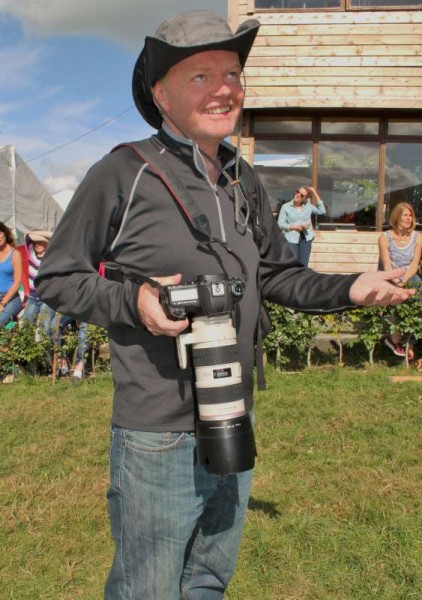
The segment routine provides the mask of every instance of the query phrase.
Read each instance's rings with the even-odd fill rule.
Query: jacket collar
[[[183,158],[193,160],[198,169],[204,174],[205,168],[202,156],[197,143],[192,140],[176,134],[164,123],[162,127],[155,136],[163,146],[173,153],[178,155]],[[227,142],[223,141],[219,147],[219,155],[223,169],[227,170],[233,166],[235,162],[236,152],[234,147]]]

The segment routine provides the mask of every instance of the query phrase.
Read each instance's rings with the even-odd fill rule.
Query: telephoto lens
[[[245,471],[253,468],[255,461],[255,445],[254,434],[250,416],[245,407],[241,368],[239,360],[236,332],[229,314],[213,317],[194,317],[192,324],[192,336],[200,341],[192,342],[192,360],[195,373],[195,385],[198,413],[196,428],[198,457],[200,462],[208,466],[215,474],[225,474]]]
[[[163,287],[160,293],[162,305],[169,318],[191,318],[191,332],[180,334],[176,339],[180,368],[186,368],[188,359],[187,347],[192,346],[191,357],[195,375],[194,388],[197,404],[196,432],[198,457],[200,462],[208,467],[210,471],[221,475],[246,471],[254,467],[256,453],[253,426],[245,405],[241,366],[238,353],[237,336],[231,315],[234,308],[243,296],[244,283],[239,279],[222,275],[198,275],[195,281],[181,284]]]

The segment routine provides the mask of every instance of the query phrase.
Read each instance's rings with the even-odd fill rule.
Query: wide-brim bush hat
[[[133,97],[137,108],[145,120],[155,129],[160,129],[162,122],[162,118],[153,100],[152,87],[177,63],[197,53],[214,50],[223,50],[236,52],[239,56],[240,65],[243,69],[261,23],[256,19],[250,19],[243,22],[234,33],[223,18],[207,10],[197,10],[180,14],[163,22],[158,28],[153,36],[146,36],[144,46],[135,64],[132,82]]]

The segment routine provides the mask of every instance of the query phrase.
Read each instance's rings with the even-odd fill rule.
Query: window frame
[[[345,11],[362,11],[366,12],[370,11],[374,12],[379,11],[401,11],[418,10],[422,10],[422,5],[411,5],[389,6],[355,6],[352,4],[352,0],[346,0],[346,6]]]
[[[346,4],[349,0],[340,0],[340,7],[315,8],[311,8],[307,7],[303,8],[265,8],[257,7],[255,0],[252,0],[253,8],[253,13],[292,13],[315,12],[344,12],[346,9],[347,11]]]
[[[325,141],[346,141],[379,142],[379,172],[378,176],[379,186],[376,212],[375,231],[383,231],[383,212],[385,204],[385,162],[386,144],[391,142],[408,143],[422,143],[422,135],[388,134],[388,119],[407,121],[422,121],[422,111],[415,111],[408,115],[404,116],[403,112],[388,111],[382,113],[374,111],[357,111],[352,115],[345,116],[343,112],[333,110],[319,111],[301,111],[286,109],[281,113],[275,109],[265,111],[257,110],[251,110],[250,131],[249,135],[256,140],[294,140],[311,141],[314,148],[312,170],[312,183],[313,187],[318,187],[318,165],[319,143]],[[291,134],[254,134],[254,121],[264,117],[266,121],[275,120],[296,120],[307,117],[312,120],[312,133]],[[349,119],[354,121],[379,120],[378,134],[321,134],[321,123],[323,119],[343,121]]]
[[[340,0],[340,7],[302,8],[272,8],[256,7],[256,0],[250,0],[251,8],[248,12],[248,14],[262,13],[292,13],[315,12],[339,12],[370,11],[374,12],[379,11],[399,11],[422,10],[422,5],[379,6],[355,6],[352,4],[352,0]]]

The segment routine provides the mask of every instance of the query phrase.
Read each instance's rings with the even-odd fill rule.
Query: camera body
[[[235,304],[242,298],[244,291],[244,286],[242,281],[237,278],[227,278],[223,275],[199,275],[194,282],[189,282],[177,285],[171,285],[163,287],[160,291],[160,297],[161,303],[166,314],[169,318],[177,320],[186,318],[188,314],[208,317],[231,312],[234,308]]]
[[[181,368],[187,368],[188,356],[187,348],[191,347],[190,355],[194,371],[194,390],[197,412],[196,429],[198,460],[211,471],[220,475],[245,471],[253,468],[256,454],[254,435],[251,419],[245,405],[242,372],[239,357],[236,331],[231,314],[238,301],[243,297],[244,289],[243,281],[236,278],[228,278],[224,275],[199,275],[194,282],[165,286],[160,292],[160,297],[163,308],[169,318],[180,319],[191,317],[191,327],[189,332],[180,334],[176,339],[179,363]]]

